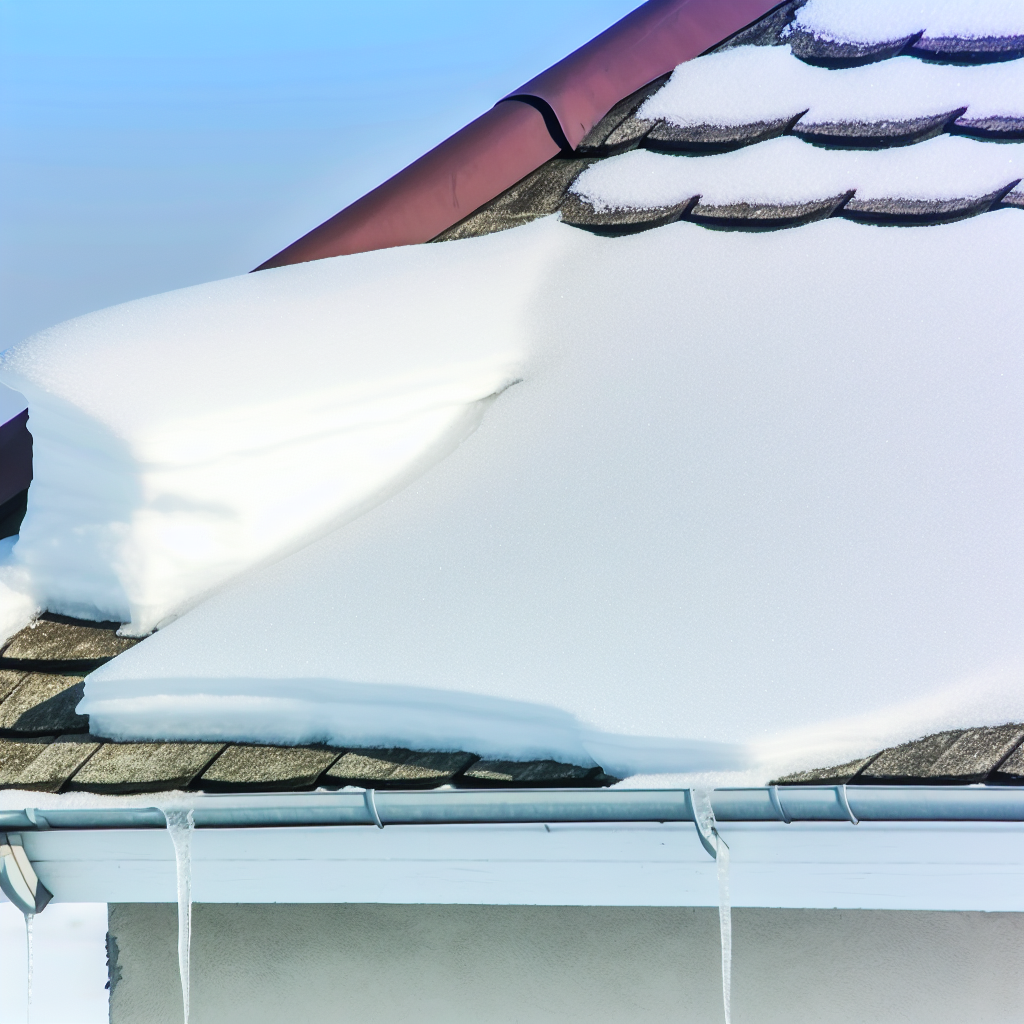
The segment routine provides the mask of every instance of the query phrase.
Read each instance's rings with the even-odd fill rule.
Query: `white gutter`
[[[815,908],[1024,911],[1024,787],[861,787],[813,786],[716,790],[709,794],[714,816],[695,831],[690,790],[492,790],[362,791],[217,795],[181,793],[113,797],[5,792],[0,796],[0,830],[20,838],[29,863],[57,902],[163,902],[176,900],[176,854],[159,806],[193,815],[196,825],[191,852],[193,898],[198,902],[518,904],[601,906],[715,906],[720,902],[713,855],[721,838],[730,851],[729,883],[733,906]]]
[[[173,793],[173,806],[192,808],[196,828],[273,827],[360,825],[364,826],[467,824],[598,822],[694,822],[691,790],[563,789],[465,790],[445,788],[424,791],[354,790],[251,794]],[[716,789],[709,793],[716,820],[722,822],[1024,822],[1024,787],[972,786],[800,786]],[[54,829],[141,829],[166,827],[161,806],[169,801],[158,796],[148,808],[144,796],[133,796],[123,804],[100,802],[95,806],[84,805],[81,794],[64,804],[60,797],[47,799],[43,807],[30,807],[34,794],[24,793],[25,807],[0,811],[0,831],[27,832]]]

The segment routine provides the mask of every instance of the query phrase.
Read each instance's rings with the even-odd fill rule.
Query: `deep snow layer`
[[[966,38],[1003,37],[1024,35],[1024,6],[1017,0],[855,0],[809,0],[797,12],[793,26],[824,37],[847,42],[876,43],[900,39],[922,31],[930,38]]]
[[[915,145],[878,151],[836,150],[811,146],[794,137],[782,137],[724,154],[696,158],[676,157],[637,150],[593,164],[574,183],[571,190],[600,210],[673,206],[699,194],[704,204],[721,205],[740,203],[798,204],[844,194],[852,189],[860,199],[951,200],[986,196],[1024,177],[1024,153],[1017,145],[999,145],[943,135]]]
[[[0,375],[29,398],[35,476],[24,526],[3,579],[31,604],[82,617],[130,621],[130,632],[145,634],[241,571],[286,554],[373,504],[455,446],[476,425],[484,401],[517,378],[533,309],[530,300],[562,238],[540,225],[514,235],[475,240],[468,246],[421,246],[328,260],[253,274],[131,302],[67,322],[34,336],[4,354]]]
[[[494,236],[524,259],[545,260],[560,237],[563,255],[535,294],[523,382],[498,396],[475,434],[405,490],[301,552],[246,576],[89,677],[82,706],[98,732],[124,738],[194,737],[469,749],[484,754],[597,761],[615,773],[796,768],[854,755],[946,726],[994,724],[1024,715],[1024,360],[1020,282],[1024,277],[1024,216],[1009,210],[951,225],[916,229],[871,228],[835,220],[769,234],[717,233],[684,222],[628,238],[602,239],[552,222]]]
[[[900,121],[941,114],[967,106],[966,118],[1024,115],[1024,60],[975,66],[933,65],[911,57],[899,57],[853,69],[831,70],[806,64],[794,56],[788,46],[745,46],[713,53],[677,66],[669,81],[642,105],[637,116],[646,120],[664,119],[679,126],[710,125],[730,126],[792,118],[803,113],[800,123]]]

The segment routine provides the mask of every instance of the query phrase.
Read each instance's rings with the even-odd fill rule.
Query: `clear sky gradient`
[[[638,6],[639,0],[49,0],[0,0],[0,349],[60,320],[128,299],[247,271],[468,123],[500,98]]]

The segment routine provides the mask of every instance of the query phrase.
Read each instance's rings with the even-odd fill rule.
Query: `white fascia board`
[[[197,902],[256,903],[437,903],[626,906],[716,906],[716,870],[689,822],[639,823],[475,824],[196,829],[192,850],[192,898]],[[1024,822],[743,822],[718,825],[731,850],[731,891],[735,907],[1024,911]],[[176,898],[174,853],[167,833],[159,829],[26,831],[23,843],[41,879],[59,902],[173,902]]]

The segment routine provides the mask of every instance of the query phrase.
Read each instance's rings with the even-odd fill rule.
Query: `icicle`
[[[184,1012],[184,1024],[189,1024],[190,1006],[190,954],[192,909],[191,892],[191,842],[194,825],[192,809],[176,808],[164,808],[163,812],[175,853],[177,878],[178,928],[178,960]]]
[[[729,886],[729,847],[714,829],[716,844],[716,860],[719,900],[719,914],[721,949],[721,968],[725,1024],[731,1024],[731,970],[732,948],[731,909]]]
[[[27,972],[26,999],[26,1024],[30,1024],[31,1017],[33,970],[33,930],[34,914],[27,913],[24,915],[26,928],[26,950]]]
[[[732,949],[731,908],[729,888],[729,848],[718,831],[709,791],[700,789],[691,789],[690,794],[695,824],[702,843],[708,852],[716,861],[718,887],[722,985],[725,1024],[731,1024],[731,971]]]

